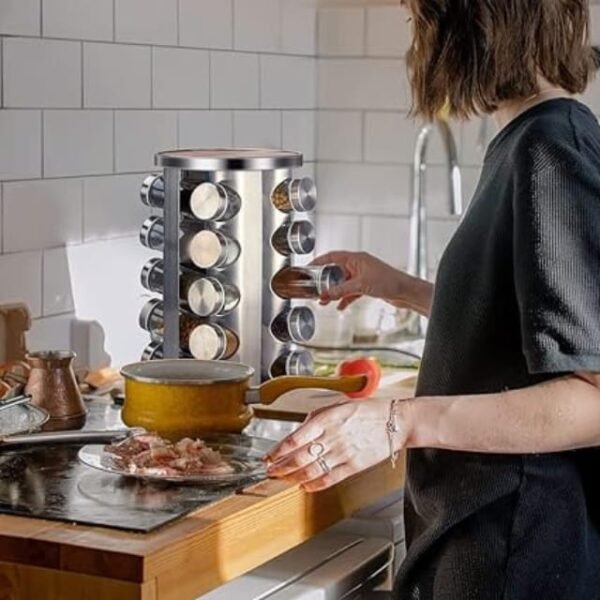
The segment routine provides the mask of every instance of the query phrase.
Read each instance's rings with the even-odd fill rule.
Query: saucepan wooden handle
[[[287,392],[297,389],[323,389],[346,393],[360,392],[366,387],[367,381],[367,376],[320,377],[287,376],[275,378],[262,384],[259,388],[251,391],[247,398],[248,403],[259,402],[266,405],[270,404]]]

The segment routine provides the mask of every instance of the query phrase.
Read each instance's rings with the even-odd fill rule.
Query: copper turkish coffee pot
[[[75,357],[75,353],[63,351],[41,351],[27,354],[26,360],[32,369],[24,392],[32,397],[31,402],[46,411],[50,417],[43,427],[44,431],[74,430],[82,428],[86,420],[87,412],[75,376],[72,364]]]

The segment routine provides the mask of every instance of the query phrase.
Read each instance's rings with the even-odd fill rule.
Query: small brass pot
[[[204,361],[188,359],[173,359],[140,362],[125,366],[121,371],[125,379],[125,401],[122,416],[124,422],[129,426],[142,427],[169,439],[176,440],[186,437],[198,437],[203,431],[239,433],[248,425],[252,417],[251,404],[269,404],[288,391],[303,388],[317,388],[349,393],[360,391],[366,386],[367,378],[363,376],[341,377],[281,377],[270,380],[257,387],[250,387],[250,381],[255,371],[247,365],[223,361]]]

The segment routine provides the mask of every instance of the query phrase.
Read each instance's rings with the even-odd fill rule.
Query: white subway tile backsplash
[[[211,48],[228,49],[233,47],[233,0],[180,0],[179,8],[180,45],[202,48]]]
[[[74,310],[67,250],[64,248],[56,248],[51,250],[46,250],[43,255],[43,314],[46,316],[68,313]]]
[[[50,177],[87,175],[111,173],[113,169],[113,115],[111,111],[100,111],[88,110],[82,111],[70,110],[44,111],[44,175]]]
[[[299,0],[280,0],[282,24],[281,26],[282,46],[283,53],[309,55],[313,56],[317,54],[317,11],[315,6],[309,2],[299,2]]]
[[[28,306],[30,313],[33,318],[39,317],[42,312],[42,252],[27,252],[25,253],[8,254],[0,256],[0,280],[5,283],[0,288],[0,303],[24,303]]]
[[[184,148],[228,148],[233,146],[233,116],[231,111],[180,111],[179,116],[179,147]]]
[[[234,47],[239,50],[263,52],[278,52],[281,47],[280,12],[280,0],[234,0]]]
[[[336,8],[324,8],[319,11],[318,28],[318,46],[319,56],[365,56],[365,9],[361,7],[338,7]]]
[[[0,34],[19,35],[31,35],[35,36],[40,34],[40,8],[41,0],[0,0]]]
[[[410,104],[405,62],[399,59],[332,59],[320,59],[318,72],[319,106],[323,109],[368,109],[407,110]]]
[[[305,161],[311,161],[315,159],[316,151],[316,111],[298,111],[287,111],[283,112],[283,116],[282,147],[287,150],[302,152]]]
[[[113,41],[113,0],[44,0],[43,5],[43,35],[50,37],[105,41]]]
[[[324,213],[319,210],[317,213],[316,226],[317,230],[316,245],[316,253],[319,255],[327,252],[340,250],[345,251],[359,251],[361,247],[361,233],[360,218],[356,216],[341,215]]]
[[[396,162],[406,164],[412,164],[417,136],[423,124],[408,117],[404,112],[375,112],[366,114],[365,130],[365,157],[367,162]],[[439,131],[435,128],[430,132],[427,145],[426,158],[427,164],[445,164],[447,159],[445,150]],[[460,149],[461,135],[460,126],[452,125],[455,145]]]
[[[291,57],[285,56],[265,55],[260,57],[261,103],[262,108],[279,109],[309,109],[314,108],[316,100],[316,83],[315,79],[316,71],[315,61],[309,58],[301,57]]]
[[[53,350],[70,350],[72,347],[72,330],[74,319],[74,315],[61,315],[44,318],[36,319],[32,322],[31,328],[26,337],[28,350],[30,351]]]
[[[115,115],[116,161],[117,172],[126,172],[143,171],[155,169],[154,164],[155,152],[177,148],[177,113],[173,111],[117,111]]]
[[[281,113],[277,111],[236,111],[234,114],[234,145],[237,147],[252,147],[281,148]]]
[[[317,166],[317,183],[319,187],[319,205],[327,212],[337,212],[368,215],[389,215],[404,216],[408,215],[409,178],[410,170],[408,166],[392,166],[340,163],[324,163]]]
[[[42,124],[41,112],[29,110],[0,110],[0,180],[36,178],[41,176],[42,154]]]
[[[84,183],[84,209],[83,236],[85,242],[135,235],[139,232],[142,223],[150,215],[150,209],[143,204],[140,199],[140,189],[145,175],[140,174],[85,178]]]
[[[363,118],[362,113],[343,111],[338,112],[332,111],[320,111],[318,117],[317,151],[319,160],[336,161],[360,161],[362,157],[363,142],[362,138]]]
[[[369,162],[396,162],[408,164],[412,162],[416,132],[414,122],[407,118],[406,114],[400,113],[367,113],[365,124],[365,159]]]
[[[177,45],[178,40],[177,11],[177,0],[115,0],[115,17],[116,29],[115,33],[116,41],[165,45]]]
[[[245,54],[230,52],[212,52],[210,60],[211,76],[211,108],[251,109],[259,107],[259,65],[258,56],[253,54]]]
[[[362,222],[362,249],[397,268],[408,268],[410,224],[408,218],[372,217],[363,217]]]
[[[3,46],[3,71],[4,105],[8,107],[81,107],[81,44],[77,42],[21,38],[5,38]]]
[[[367,8],[367,55],[371,56],[394,57],[403,57],[409,49],[412,37],[411,27],[408,21],[408,13],[405,8],[398,6],[376,6]]]
[[[151,99],[151,51],[148,47],[117,44],[87,43],[84,46],[84,106],[94,108],[149,108]]]
[[[3,227],[4,252],[18,252],[58,246],[82,241],[82,183],[79,179],[52,180],[5,183],[3,187],[4,219]]]
[[[153,108],[188,108],[193,109],[208,108],[210,96],[209,83],[209,57],[208,52],[200,50],[161,48],[153,48]]]
[[[590,34],[591,42],[595,44],[600,44],[600,6],[592,4],[590,7],[590,18],[591,22],[590,27]]]

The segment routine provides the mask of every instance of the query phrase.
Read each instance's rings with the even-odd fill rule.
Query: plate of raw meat
[[[86,445],[79,452],[80,461],[90,467],[110,473],[139,479],[180,483],[231,483],[263,475],[265,470],[262,458],[273,445],[272,441],[243,435],[207,433],[196,439],[185,438],[176,442],[171,442],[153,433],[139,433],[124,440],[103,446],[99,445]]]

